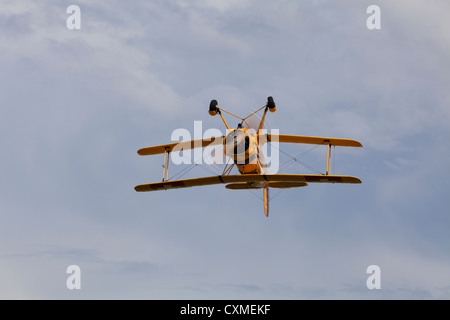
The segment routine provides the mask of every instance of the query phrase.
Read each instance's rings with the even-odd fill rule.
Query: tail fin
[[[264,209],[266,217],[268,217],[269,213],[269,187],[265,187],[263,190],[264,200]]]

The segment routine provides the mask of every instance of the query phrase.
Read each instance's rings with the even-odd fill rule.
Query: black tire
[[[274,102],[273,97],[269,96],[267,99],[267,107],[268,105],[269,109],[273,109],[277,107],[276,106]]]
[[[218,103],[217,100],[212,100],[210,103],[209,111],[212,112],[218,111],[217,110]]]

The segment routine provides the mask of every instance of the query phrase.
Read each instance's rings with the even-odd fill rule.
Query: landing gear
[[[272,96],[270,96],[268,97],[267,106],[271,112],[275,112],[276,110],[276,106],[275,104]]]
[[[219,110],[218,108],[218,104],[217,100],[213,100],[210,102],[209,113],[211,116],[215,116]]]

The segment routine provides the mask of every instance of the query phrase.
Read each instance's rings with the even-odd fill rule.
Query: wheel
[[[276,106],[274,101],[273,98],[274,97],[269,96],[267,99],[267,106],[268,106],[270,111],[273,112],[277,111],[276,110]]]
[[[217,114],[218,108],[218,104],[217,100],[211,100],[209,109],[209,113],[211,116],[215,116]]]

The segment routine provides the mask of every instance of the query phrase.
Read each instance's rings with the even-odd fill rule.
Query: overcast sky
[[[223,0],[134,1],[0,1],[0,298],[7,299],[374,299],[450,299],[450,172],[449,168],[450,100],[450,4],[447,0],[359,1]],[[337,148],[332,173],[357,176],[364,182],[360,185],[317,184],[281,192],[271,202],[270,218],[265,218],[260,192],[226,190],[223,185],[146,193],[134,192],[134,185],[161,180],[163,156],[139,157],[136,152],[138,148],[170,142],[172,131],[180,127],[193,131],[194,121],[202,121],[203,129],[224,129],[220,118],[207,115],[210,99],[217,99],[220,106],[243,117],[263,105],[271,94],[279,110],[268,115],[269,127],[281,133],[349,138],[363,142],[364,148]],[[381,30],[368,30],[366,8],[373,3],[381,8]],[[81,8],[81,30],[68,30],[66,7],[74,4]],[[325,149],[318,148],[301,159],[318,170],[325,171]],[[81,290],[67,290],[67,266],[78,265],[81,269]],[[368,290],[366,267],[377,264],[381,270],[381,290]],[[211,175],[217,168],[196,166],[186,177]],[[285,152],[294,155],[310,150],[311,146],[281,146]],[[284,170],[290,173],[313,173],[295,163]],[[171,164],[169,177],[183,169]],[[226,117],[233,127],[237,119]]]

